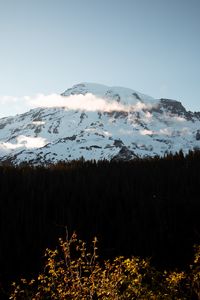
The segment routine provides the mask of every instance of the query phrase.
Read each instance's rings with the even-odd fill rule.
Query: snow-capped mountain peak
[[[122,87],[107,87],[109,86],[93,83],[82,83],[75,85],[71,88],[66,90],[65,92],[60,95],[64,96],[77,95],[83,94],[81,95],[92,94],[100,98],[114,100],[123,104],[128,105],[136,104],[138,101],[149,104],[154,104],[158,101],[153,98],[149,96],[143,94],[131,89]]]
[[[167,152],[175,152],[181,149],[186,152],[195,148],[200,148],[200,113],[196,113],[188,112],[179,101],[167,99],[162,99],[158,100],[131,89],[120,87],[112,87],[91,83],[81,83],[74,86],[61,94],[64,100],[67,104],[62,107],[42,108],[33,109],[28,112],[12,117],[4,118],[0,119],[0,162],[12,162],[16,164],[27,162],[38,164],[54,163],[61,160],[67,160],[76,159],[83,157],[86,159],[129,159],[148,156],[163,155]],[[73,102],[76,102],[76,106],[68,105]]]

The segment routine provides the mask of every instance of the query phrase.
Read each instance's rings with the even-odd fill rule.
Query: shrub
[[[152,267],[149,259],[143,259],[138,257],[126,258],[122,256],[111,260],[101,261],[97,254],[97,240],[95,237],[89,250],[85,242],[77,238],[75,232],[70,239],[59,239],[59,247],[55,250],[46,249],[45,257],[46,261],[44,269],[36,278],[31,280],[21,279],[20,284],[12,283],[12,291],[9,299],[16,300],[23,300],[28,299],[37,300],[48,299],[55,300],[86,299],[90,300],[101,299],[125,300],[134,299],[167,299],[183,300],[186,299],[200,299],[200,246],[196,246],[196,250],[193,264],[188,273],[175,271],[171,272],[161,272]]]

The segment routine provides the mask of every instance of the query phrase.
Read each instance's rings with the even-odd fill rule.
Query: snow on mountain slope
[[[167,152],[175,152],[181,149],[186,152],[195,148],[200,148],[200,113],[187,112],[180,102],[174,100],[164,99],[157,100],[130,89],[119,87],[109,87],[101,85],[89,83],[83,83],[74,86],[70,89],[66,90],[62,95],[64,100],[66,99],[66,106],[49,108],[42,107],[30,110],[29,112],[11,117],[0,119],[0,161],[8,161],[17,164],[24,162],[30,162],[34,164],[53,163],[62,160],[70,160],[82,157],[86,159],[129,159],[148,156],[163,155]],[[93,102],[92,109],[86,105],[85,106],[80,103],[80,109],[72,109],[69,105],[69,101],[76,101],[80,95],[85,95],[79,101],[88,101],[88,96]],[[104,101],[102,106],[99,101]]]
[[[67,90],[63,93],[61,95],[63,96],[78,95],[82,94],[83,95],[90,93],[96,96],[101,98],[105,98],[108,100],[116,100],[116,101],[126,105],[131,104],[129,105],[138,103],[138,101],[143,102],[145,102],[149,104],[154,104],[155,103],[155,99],[149,96],[140,93],[131,89],[122,87],[110,87],[103,85],[92,83],[82,83],[80,84],[74,85],[73,87]]]

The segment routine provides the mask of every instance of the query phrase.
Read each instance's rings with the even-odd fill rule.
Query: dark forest
[[[200,183],[200,152],[196,151],[184,156],[182,152],[162,158],[156,157],[123,162],[119,161],[83,161],[61,162],[55,165],[35,167],[26,165],[16,166],[4,165],[0,166],[0,271],[1,281],[8,281],[37,272],[41,267],[44,251],[48,247],[56,247],[59,237],[65,237],[66,227],[71,234],[75,230],[81,238],[90,241],[94,236],[98,237],[102,258],[109,258],[117,255],[150,257],[155,265],[160,268],[166,268],[183,267],[190,262],[193,250],[193,245],[200,242],[200,199],[199,195]]]

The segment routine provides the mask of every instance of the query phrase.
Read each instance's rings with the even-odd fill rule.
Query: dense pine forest
[[[193,252],[193,244],[200,244],[200,199],[199,195],[200,183],[200,151],[194,151],[185,156],[180,152],[175,155],[168,155],[163,158],[155,157],[124,162],[120,161],[83,161],[61,162],[55,165],[35,167],[26,165],[16,166],[0,165],[0,279],[2,283],[38,272],[42,265],[44,250],[48,247],[56,247],[59,237],[65,237],[66,229],[71,233],[75,230],[81,238],[88,241],[97,236],[100,246],[99,250],[103,258],[110,258],[119,255],[130,256],[151,257],[153,263],[159,268],[182,268],[189,263]]]

